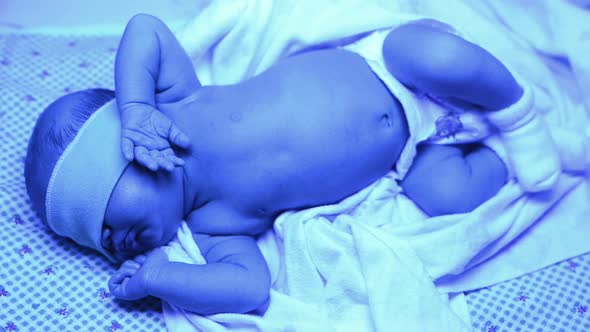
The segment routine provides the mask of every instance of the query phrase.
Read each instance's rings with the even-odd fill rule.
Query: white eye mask
[[[46,210],[48,224],[54,232],[62,236],[70,238],[79,244],[99,251],[112,261],[117,260],[101,247],[101,235],[104,218],[108,202],[117,182],[129,163],[124,157],[121,151],[121,125],[119,112],[114,99],[101,107],[86,121],[73,140],[67,147],[56,164],[51,176],[47,190],[46,201]]]

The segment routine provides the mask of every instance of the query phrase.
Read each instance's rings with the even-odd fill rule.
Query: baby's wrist
[[[146,272],[141,280],[141,286],[149,296],[154,296],[158,297],[160,293],[162,286],[164,283],[161,278],[164,275],[163,270],[165,270],[165,264],[156,267],[152,267]]]

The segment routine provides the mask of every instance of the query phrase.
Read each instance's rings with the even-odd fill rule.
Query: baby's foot
[[[560,157],[558,150],[547,125],[539,115],[535,113],[532,93],[531,89],[524,89],[524,94],[518,102],[505,109],[488,113],[488,118],[500,131],[501,140],[507,151],[509,160],[520,185],[526,192],[536,192],[549,189],[555,185],[561,172]]]

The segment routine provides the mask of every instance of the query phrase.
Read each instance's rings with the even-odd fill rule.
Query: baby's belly
[[[360,190],[376,180],[392,168],[407,138],[407,130],[401,107],[374,75],[361,57],[344,51],[323,51],[298,56],[284,61],[254,79],[234,86],[219,88],[208,102],[196,139],[202,137],[197,150],[210,166],[208,170],[211,191],[215,191],[220,198],[249,211],[275,213],[285,210],[334,203]]]

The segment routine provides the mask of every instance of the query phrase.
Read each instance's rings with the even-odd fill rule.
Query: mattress
[[[113,89],[114,60],[119,38],[99,36],[53,36],[31,33],[0,33],[0,331],[165,331],[159,300],[151,298],[137,302],[116,301],[108,292],[107,281],[116,268],[97,254],[51,233],[32,212],[24,184],[23,167],[27,143],[37,116],[51,101],[68,92],[97,87]],[[590,295],[590,255],[582,255],[510,281],[467,293],[467,298],[474,331],[496,332],[505,331],[590,331]]]

